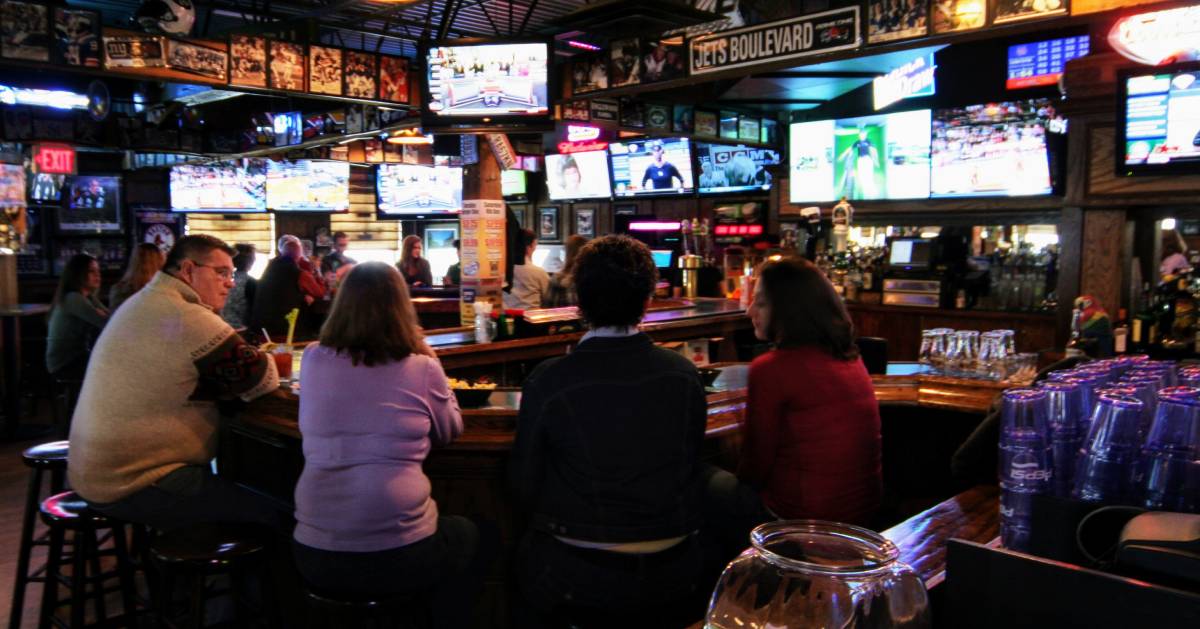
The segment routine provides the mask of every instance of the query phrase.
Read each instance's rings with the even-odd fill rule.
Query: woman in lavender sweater
[[[343,281],[318,342],[305,350],[301,376],[299,422],[306,465],[295,490],[296,520],[294,554],[300,573],[313,588],[340,593],[426,592],[436,627],[472,627],[473,606],[485,571],[479,550],[479,529],[464,517],[440,515],[421,465],[433,445],[446,445],[463,432],[461,415],[442,368],[423,339],[404,280],[396,269],[380,262],[358,265]]]

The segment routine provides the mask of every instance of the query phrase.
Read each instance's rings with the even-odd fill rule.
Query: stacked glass
[[[1030,535],[1033,496],[1050,492],[1053,458],[1048,419],[1048,396],[1044,390],[1023,388],[1005,390],[1002,397],[1000,447],[1001,537],[1005,547],[1017,550],[1028,550]]]
[[[1038,386],[1047,395],[1048,420],[1050,435],[1052,467],[1051,494],[1058,497],[1069,497],[1073,488],[1076,461],[1082,440],[1082,418],[1087,412],[1079,383],[1068,381],[1044,381]]]
[[[1101,393],[1097,399],[1088,431],[1079,454],[1072,497],[1091,502],[1121,502],[1130,499],[1134,465],[1139,452],[1138,431],[1145,405],[1141,400],[1133,396],[1114,393]]]
[[[1140,505],[1149,509],[1181,512],[1200,512],[1200,389],[1192,387],[1172,387],[1158,391],[1158,408],[1141,450],[1134,481]]]

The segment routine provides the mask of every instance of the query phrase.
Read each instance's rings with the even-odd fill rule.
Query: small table
[[[21,418],[21,340],[20,323],[23,318],[46,315],[51,309],[50,304],[17,304],[6,306],[0,306],[0,348],[3,348],[2,379],[0,386],[3,390],[4,438],[11,439],[15,437]]]

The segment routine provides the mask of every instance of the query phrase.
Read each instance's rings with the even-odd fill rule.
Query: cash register
[[[883,304],[888,305],[938,308],[941,300],[942,282],[934,270],[935,262],[935,243],[932,239],[898,237],[890,239],[887,263],[883,285]]]

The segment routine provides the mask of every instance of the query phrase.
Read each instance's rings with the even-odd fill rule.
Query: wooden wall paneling
[[[1086,136],[1088,143],[1087,195],[1091,204],[1130,204],[1135,205],[1183,203],[1188,204],[1195,203],[1196,195],[1200,190],[1200,175],[1176,175],[1153,177],[1119,177],[1114,173],[1118,150],[1115,137],[1116,125],[1095,125],[1088,128]]]
[[[350,212],[330,214],[330,232],[345,231],[354,245],[363,248],[393,250],[398,250],[401,231],[401,221],[377,220],[374,175],[374,169],[352,166],[350,181]]]
[[[1080,271],[1082,263],[1082,240],[1084,213],[1079,207],[1068,207],[1063,209],[1058,227],[1059,243],[1058,274],[1056,292],[1058,305],[1056,316],[1054,347],[1064,347],[1069,339],[1073,303],[1080,290]]]
[[[213,235],[231,244],[243,243],[254,244],[259,254],[273,255],[275,238],[274,214],[243,214],[231,215],[194,213],[186,216],[187,233],[192,234],[200,233]]]
[[[1110,314],[1115,315],[1121,302],[1122,273],[1120,249],[1124,243],[1125,210],[1091,210],[1083,213],[1082,256],[1080,270],[1080,294],[1093,295]]]

